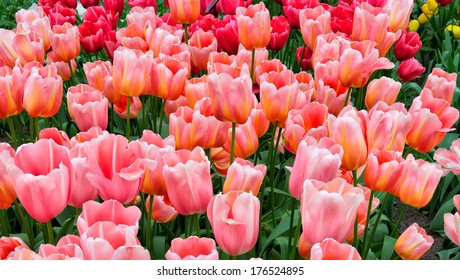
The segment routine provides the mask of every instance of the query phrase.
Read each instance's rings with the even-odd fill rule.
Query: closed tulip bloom
[[[172,100],[178,99],[181,95],[185,86],[186,80],[189,74],[187,66],[182,63],[178,59],[170,58],[162,62],[158,62],[152,71],[151,78],[154,85],[155,92],[153,93],[157,96],[163,99]]]
[[[50,39],[50,34],[51,28],[49,18],[45,14],[42,8],[39,6],[34,9],[30,9],[26,10],[22,9],[18,11],[15,15],[17,26],[17,31],[23,32],[25,31],[29,31],[33,32],[40,37],[43,41],[44,46],[44,50],[48,50],[51,46]]]
[[[221,121],[234,122],[238,124],[244,124],[248,119],[252,109],[254,108],[254,96],[252,92],[252,80],[250,76],[246,75],[238,77],[233,77],[226,73],[216,74],[218,73],[213,73],[208,76],[208,82],[212,104],[213,113],[216,118]]]
[[[15,152],[13,148],[9,144],[5,143],[0,143],[0,209],[8,209],[15,200],[16,200],[17,196],[13,186],[10,178],[7,172],[7,166],[13,163],[14,161]]]
[[[256,133],[259,138],[263,136],[268,130],[270,126],[270,123],[262,109],[258,108],[254,108],[251,112],[251,114],[249,118],[250,121],[251,119],[252,124],[256,131]]]
[[[80,35],[80,39],[81,47],[87,52],[91,53],[101,51],[104,47],[104,32],[101,27],[101,26],[98,22],[94,23],[92,22],[86,21],[79,25],[78,27]]]
[[[116,37],[118,42],[123,46],[129,49],[138,50],[145,53],[148,49],[148,45],[145,39],[145,34],[144,27],[135,24],[131,24],[126,27],[119,29],[116,33]]]
[[[21,71],[19,67],[15,67],[12,69],[7,66],[2,66],[4,67],[0,67],[0,119],[2,119],[15,115],[19,114],[23,109],[22,105],[23,101],[24,89],[24,83],[28,75],[28,71]]]
[[[325,240],[312,246],[310,254],[310,260],[361,260],[361,257],[356,249],[352,246],[344,243],[340,243],[335,240],[331,238],[326,238]]]
[[[88,154],[89,170],[87,176],[93,186],[97,188],[99,195],[104,201],[114,199],[123,204],[133,201],[141,189],[141,182],[146,168],[153,170],[156,166],[156,163],[144,157],[139,143],[135,142],[129,143],[127,139],[120,135],[108,134],[99,137],[89,145],[87,146],[86,151]]]
[[[61,131],[54,127],[48,127],[50,128],[45,128],[40,130],[39,135],[39,139],[50,139],[54,141],[58,144],[62,146],[68,147],[72,147],[72,143],[71,143],[69,138],[65,131]]]
[[[225,15],[223,19],[219,21],[213,26],[213,30],[215,34],[216,38],[218,42],[218,49],[231,55],[237,54],[239,46],[238,31],[238,26],[237,21],[235,17],[230,15]]]
[[[240,43],[248,50],[259,48],[265,48],[269,44],[270,38],[270,12],[265,6],[263,2],[251,5],[247,8],[243,7],[238,7],[236,10],[236,17],[238,25],[238,38]]]
[[[169,3],[170,13],[175,22],[182,24],[190,24],[195,22],[198,18],[200,14],[200,0],[169,0],[168,3]]]
[[[108,120],[108,101],[100,91],[84,84],[70,87],[67,93],[67,99],[70,116],[74,119],[80,131],[86,131],[93,127],[97,126],[104,130],[107,128]]]
[[[148,28],[146,27],[150,26],[156,27],[156,17],[155,8],[152,6],[141,7],[139,6],[134,6],[126,16],[126,21],[128,25],[132,24],[136,24],[138,26],[144,28]],[[156,2],[154,0],[155,4],[156,6]]]
[[[419,36],[417,32],[403,32],[400,37],[396,42],[394,46],[394,54],[397,60],[402,61],[412,58],[418,52],[422,45],[422,43]]]
[[[307,47],[312,50],[314,46],[317,37],[322,34],[326,34],[331,32],[331,27],[330,23],[331,19],[331,16],[329,12],[325,10],[323,6],[319,6],[312,8],[308,8],[301,10],[299,14],[300,26],[302,37]]]
[[[17,32],[15,36],[12,41],[12,46],[17,53],[22,65],[25,65],[27,62],[36,61],[42,64],[44,63],[44,57],[45,53],[43,40],[36,34],[30,31],[23,31],[21,32]]]
[[[292,29],[300,29],[299,16],[299,14],[303,9],[308,8],[314,8],[320,5],[318,0],[283,0],[282,3],[283,8],[283,12],[288,20],[289,24]]]
[[[217,148],[211,148],[210,151],[210,157],[212,160],[213,164],[216,169],[216,171],[223,175],[226,175],[229,167],[230,165],[230,156],[229,152],[228,152],[221,147]]]
[[[105,10],[109,11],[113,11],[115,14],[115,12],[121,15],[124,9],[124,0],[104,0],[104,6]]]
[[[434,98],[428,90],[422,90],[421,94],[414,99],[409,111],[412,116],[413,124],[406,138],[406,143],[411,147],[422,153],[428,152],[440,143],[449,131],[453,130],[452,126],[455,124],[459,117],[459,111],[455,108],[450,106],[446,100]]]
[[[144,8],[149,7],[153,7],[155,10],[157,7],[156,0],[128,0],[128,3],[130,7],[140,7]]]
[[[137,238],[136,233],[132,228],[125,225],[116,225],[115,223],[107,221],[101,221],[95,223],[84,232],[81,236],[81,246],[86,260],[150,260],[150,255],[149,251],[142,247],[142,246]]]
[[[36,220],[43,223],[50,221],[64,210],[68,202],[70,190],[70,173],[71,165],[67,148],[59,145],[52,140],[48,139],[41,139],[34,143],[25,144],[19,147],[16,154],[14,163],[8,167],[8,173],[15,190],[21,203],[29,214]],[[52,205],[48,202],[53,201]]]
[[[261,78],[260,85],[260,100],[261,106],[268,120],[275,124],[276,122],[279,127],[285,127],[285,123],[288,116],[289,111],[293,109],[299,109],[301,108],[310,101],[310,97],[304,92],[300,90],[294,74],[291,70],[286,70],[279,73],[274,72],[265,74],[264,78]]]
[[[204,237],[200,238],[196,236],[191,236],[185,239],[181,238],[176,238],[171,241],[171,246],[165,254],[166,260],[218,260],[219,258],[214,239]]]
[[[341,243],[346,241],[353,234],[353,230],[358,208],[364,199],[364,196],[361,189],[354,187],[341,178],[337,178],[328,183],[324,183],[317,181],[314,186],[311,180],[305,180],[303,187],[303,191],[301,194],[301,204],[300,211],[302,219],[302,225],[304,240],[310,244],[315,244],[322,241],[327,238],[332,238]],[[337,191],[345,188],[348,189],[346,193]]]
[[[328,109],[326,105],[315,102],[308,103],[300,109],[294,109],[289,111],[285,126],[286,128],[283,133],[284,147],[292,153],[296,154],[300,143],[307,135],[314,137],[319,134],[327,134],[326,128],[324,125],[328,115]]]
[[[411,0],[388,0],[386,3],[385,8],[390,8],[386,10],[389,14],[389,20],[388,24],[391,31],[396,32],[399,30],[404,30],[408,27],[411,13],[415,3]]]
[[[75,60],[71,60],[70,62],[64,62],[57,58],[54,52],[52,51],[51,51],[47,53],[46,62],[48,66],[52,66],[56,67],[57,71],[57,74],[61,77],[63,81],[68,81],[72,76],[75,72],[77,67],[77,64]]]
[[[98,222],[104,221],[108,221],[118,225],[125,225],[133,229],[136,234],[139,228],[139,220],[141,216],[141,212],[138,207],[134,206],[125,207],[119,202],[115,200],[108,200],[101,203],[94,201],[89,201],[83,204],[82,210],[77,220],[77,227],[80,234],[81,235],[87,231],[90,227]]]
[[[343,151],[342,147],[329,138],[325,137],[318,141],[308,135],[305,139],[300,142],[297,151],[293,166],[288,168],[291,173],[289,180],[289,190],[292,196],[297,199],[300,200],[303,189],[303,184],[306,179],[314,179],[324,182],[328,182],[336,178],[342,163]]]
[[[376,48],[379,48],[385,39],[387,32],[389,17],[388,15],[382,8],[374,7],[370,4],[366,2],[362,2],[360,6],[356,7],[354,14],[353,23],[353,30],[351,36],[352,39],[357,41],[370,40],[376,42]]]
[[[151,219],[157,221],[161,223],[166,223],[170,221],[175,220],[178,215],[179,214],[171,203],[166,193],[164,196],[160,195],[154,195],[152,205],[151,215]],[[145,203],[147,214],[149,209],[150,202],[153,196],[148,196]]]
[[[229,255],[235,256],[243,254],[251,250],[255,245],[258,239],[259,227],[260,203],[257,197],[250,193],[239,191],[232,191],[225,194],[218,194],[211,199],[207,208],[207,215],[211,225],[217,243],[222,250]]]
[[[200,70],[206,70],[207,68],[208,57],[211,52],[217,51],[217,40],[212,32],[206,32],[200,29],[193,33],[193,34],[188,42],[191,54],[191,57],[193,65]]]
[[[209,88],[207,82],[207,75],[202,75],[204,76],[192,78],[186,81],[186,83],[184,89],[185,95],[187,99],[188,105],[189,107],[194,108],[195,104],[202,99],[206,97],[210,97]]]
[[[396,71],[396,72],[398,76],[402,82],[407,82],[420,77],[420,74],[424,73],[426,69],[422,66],[422,64],[415,58],[413,57],[409,59],[402,61],[398,67]]]
[[[395,103],[401,88],[402,84],[388,77],[384,76],[378,79],[374,79],[368,84],[366,89],[365,104],[369,111],[377,102],[382,101],[389,105]]]
[[[19,57],[18,53],[17,53],[13,47],[13,41],[16,35],[17,34],[13,31],[1,28],[0,29],[0,58],[6,65],[10,67],[14,67],[16,61]]]
[[[256,196],[257,196],[261,186],[264,178],[266,174],[266,165],[260,164],[255,166],[249,161],[240,158],[236,158],[234,162],[230,166],[227,173],[226,179],[223,186],[223,194],[233,190],[239,190],[247,192],[250,192]]]
[[[396,103],[390,106],[383,102],[379,102],[369,111],[369,119],[367,127],[367,131],[368,149],[371,150],[375,148],[381,150],[391,150],[403,152],[405,144],[406,137],[410,130],[412,123],[411,124],[412,116],[407,111],[403,103]]]
[[[57,75],[57,69],[51,66],[47,66],[40,69],[33,69],[26,81],[24,87],[23,107],[27,112],[30,117],[42,117],[47,118],[55,115],[58,111],[62,102],[63,86],[63,82],[61,77]]]
[[[164,157],[166,164],[163,169],[163,175],[165,179],[168,196],[170,200],[178,212],[183,215],[189,215],[206,211],[206,208],[213,194],[213,190],[210,172],[210,163],[201,147],[197,147],[191,151],[187,150],[180,150],[165,154]]]
[[[79,143],[73,140],[72,148],[70,150],[71,165],[72,165],[71,175],[73,179],[71,183],[71,189],[68,204],[74,207],[78,208],[82,208],[83,203],[88,201],[95,200],[98,194],[98,190],[91,184],[90,180],[86,176],[89,171],[89,164],[87,156],[87,152],[85,150],[85,146],[90,144],[88,143]],[[68,143],[72,141],[66,142]]]
[[[444,216],[444,231],[447,236],[455,245],[460,246],[460,216],[458,211],[460,211],[460,195],[454,195],[453,200],[454,205],[457,211],[455,214],[449,213],[445,213]]]
[[[369,155],[366,167],[364,171],[364,181],[366,186],[374,191],[387,192],[394,194],[396,193],[396,184],[401,175],[403,167],[402,163],[404,160],[401,155],[401,152],[389,151],[385,151],[373,150]]]
[[[124,49],[114,51],[113,69],[112,67],[113,86],[114,90],[125,96],[139,96],[144,90],[146,84],[149,77],[150,61],[148,54],[142,54],[133,50],[124,48]]]
[[[270,37],[270,41],[268,45],[267,44],[267,49],[272,50],[281,50],[285,45],[288,39],[290,31],[290,28],[288,20],[283,16],[274,16],[272,19],[271,23],[272,31]]]
[[[173,136],[169,136],[163,140],[161,136],[149,130],[144,130],[142,137],[138,141],[142,143],[141,147],[145,156],[150,159],[155,161],[157,163],[157,167],[153,170],[147,169],[146,170],[144,177],[142,181],[142,191],[147,194],[156,196],[161,195],[167,195],[165,180],[163,176],[163,168],[165,164],[163,157],[166,153],[173,152],[175,149],[175,140]]]
[[[365,164],[368,154],[367,140],[366,138],[367,112],[363,111],[358,112],[350,106],[343,109],[337,118],[330,114],[327,120],[327,124],[330,138],[343,147],[344,153],[342,161],[342,168],[349,171],[358,169],[360,167]]]
[[[65,23],[62,25],[54,25],[52,28],[53,35],[51,38],[51,45],[53,50],[58,58],[65,62],[68,62],[73,59],[80,55],[80,35],[78,27],[73,26],[69,23]]]
[[[15,248],[15,250],[8,255],[7,260],[43,260],[43,258],[39,255],[33,251],[27,248],[21,247],[17,247],[19,248]]]
[[[217,2],[217,8],[221,10],[225,15],[235,15],[237,7],[248,7],[252,2],[252,0],[221,0]]]
[[[458,140],[453,141],[451,145],[449,150],[441,148],[436,150],[433,158],[441,165],[445,168],[452,172],[456,175],[460,175],[460,139],[456,139]]]
[[[417,223],[414,223],[405,230],[400,236],[397,240],[394,249],[397,254],[404,260],[418,260],[430,249],[434,242],[433,237],[429,236],[423,228],[419,227]]]
[[[112,65],[110,61],[104,61],[98,60],[94,62],[87,62],[83,64],[83,68],[88,82],[88,85],[102,92],[104,92],[105,77],[111,76],[112,70]]]
[[[21,238],[17,237],[9,237],[4,236],[0,237],[0,260],[6,260],[10,253],[15,251],[17,247],[18,248],[23,248],[28,249],[28,247],[24,241]]]
[[[403,167],[400,177],[396,183],[396,191],[395,195],[399,197],[402,202],[417,208],[425,207],[431,200],[440,180],[443,175],[442,167],[435,163],[430,163],[423,160],[415,160],[412,155],[409,155],[406,160],[402,163]]]
[[[431,90],[433,97],[437,98],[444,99],[450,104],[452,104],[453,97],[456,85],[457,77],[457,73],[449,73],[445,71],[440,68],[433,68],[432,72],[428,76],[426,83],[425,82],[424,88]]]
[[[257,132],[250,117],[245,124],[241,124],[236,126],[235,136],[234,155],[235,158],[239,157],[244,159],[254,154],[257,150],[259,146],[259,141],[258,137]],[[224,145],[222,146],[224,150],[230,153],[231,147],[231,142],[232,128],[229,128],[227,132],[227,139]]]

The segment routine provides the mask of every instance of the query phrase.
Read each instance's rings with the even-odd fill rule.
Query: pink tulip
[[[396,194],[400,199],[403,202],[414,207],[419,208],[426,206],[430,201],[436,189],[443,174],[441,168],[438,164],[427,162],[423,160],[415,160],[413,156],[409,155],[403,163],[402,162],[403,167],[401,175],[396,183]]]
[[[213,189],[210,174],[210,163],[201,147],[195,147],[192,151],[186,150],[180,150],[168,153],[164,155],[165,165],[163,168],[163,175],[165,179],[167,192],[170,200],[178,212],[183,215],[189,215],[206,211],[206,208],[213,194]]]
[[[175,220],[178,215],[178,213],[172,205],[166,193],[164,196],[158,195],[154,195],[152,205],[151,215],[151,219],[157,221],[161,223],[166,223],[170,221]],[[148,196],[145,203],[147,214],[149,210],[150,203],[152,196]]]
[[[249,193],[241,191],[232,191],[225,194],[218,194],[212,198],[207,208],[207,215],[211,225],[217,243],[221,249],[229,255],[236,256],[250,251],[255,245],[258,239],[259,225],[260,203],[257,197]]]
[[[353,30],[351,36],[352,40],[359,41],[369,40],[375,42],[376,48],[379,48],[384,41],[387,35],[388,24],[389,22],[389,17],[385,10],[381,8],[374,7],[370,4],[366,2],[362,2],[359,6],[355,8],[353,22]]]
[[[387,151],[373,150],[369,155],[364,173],[364,181],[366,186],[371,189],[375,191],[394,193],[396,193],[396,183],[401,175],[402,170],[403,166],[402,163],[404,160],[401,155],[401,152],[391,151]]]
[[[330,22],[331,20],[331,16],[329,12],[325,10],[323,6],[318,6],[313,8],[305,8],[299,12],[299,20],[302,37],[306,45],[309,49],[313,49],[317,37],[321,34],[326,34],[331,32],[331,26]]]
[[[98,222],[104,221],[108,221],[118,225],[125,225],[131,228],[136,234],[139,227],[139,222],[141,215],[141,213],[138,207],[132,206],[126,208],[119,202],[115,200],[108,200],[102,203],[99,203],[95,201],[89,201],[83,204],[82,211],[77,220],[77,227],[80,235],[87,231],[90,227]]]
[[[442,99],[434,98],[429,91],[425,89],[421,93],[420,95],[414,99],[409,111],[412,116],[413,124],[406,138],[406,143],[411,147],[422,153],[428,152],[440,143],[448,132],[455,129],[451,127],[453,126],[459,118],[459,111],[455,107],[451,107],[447,101]]]
[[[170,249],[166,252],[166,256],[165,256],[167,260],[218,260],[219,258],[215,242],[213,239],[202,237],[204,238],[199,238],[195,236],[191,236],[185,239],[180,238],[176,238],[171,241],[171,245]]]
[[[14,162],[15,152],[13,148],[7,143],[0,143],[0,203],[0,209],[8,209],[15,200],[16,200],[17,196],[13,186],[10,178],[7,172],[7,166]]]
[[[256,152],[259,146],[259,141],[256,129],[250,116],[245,124],[237,124],[235,134],[234,157],[239,157],[244,159],[250,156]],[[227,139],[222,148],[230,154],[231,146],[231,142],[232,128],[229,128],[227,132]]]
[[[445,149],[441,148],[436,150],[433,158],[441,165],[445,168],[452,172],[456,175],[460,175],[460,139],[456,139],[458,140],[453,141],[450,147],[450,150]]]
[[[251,192],[253,195],[257,196],[263,180],[266,174],[266,165],[260,164],[255,166],[249,161],[240,158],[236,158],[229,168],[227,172],[226,179],[223,186],[223,193],[235,190],[239,190],[247,192]]]
[[[69,23],[65,23],[61,25],[54,25],[52,28],[53,35],[51,38],[51,45],[54,52],[58,58],[65,62],[69,62],[70,60],[74,59],[80,55],[80,39],[79,30],[77,26],[73,26]]]
[[[326,238],[320,243],[316,243],[311,249],[310,256],[310,260],[362,260],[357,250],[352,246],[348,244],[340,243],[335,240],[331,238]]]
[[[11,252],[13,252],[18,248],[23,248],[28,249],[28,247],[24,241],[20,238],[18,237],[7,237],[4,236],[0,237],[0,260],[5,260]]]
[[[156,15],[155,10],[157,9],[151,6],[145,7],[135,6],[134,5],[126,16],[126,21],[128,25],[132,24],[136,24],[138,26],[142,28],[146,28],[148,26],[156,27]]]
[[[134,200],[141,188],[141,182],[146,168],[152,170],[156,167],[156,163],[144,157],[139,143],[135,142],[128,143],[127,139],[120,135],[109,134],[105,134],[90,142],[86,149],[89,164],[87,177],[93,186],[98,189],[99,195],[103,200],[115,199],[124,204]]]
[[[71,166],[68,151],[68,149],[55,143],[52,139],[41,139],[34,143],[25,144],[19,147],[16,154],[14,164],[8,167],[8,172],[15,190],[21,203],[29,214],[38,221],[44,223],[49,221],[63,211],[67,205],[69,199],[71,178],[70,179]],[[48,201],[53,201],[52,205]]]
[[[343,151],[342,147],[328,137],[323,138],[318,141],[308,135],[305,139],[300,142],[294,162],[294,165],[289,169],[291,173],[289,180],[289,189],[292,196],[299,200],[300,200],[302,194],[304,181],[307,179],[314,179],[324,182],[328,182],[336,178],[342,163]]]
[[[430,89],[433,97],[437,98],[444,99],[450,104],[452,104],[453,97],[456,85],[457,77],[457,73],[449,73],[439,68],[433,68],[432,72],[429,74],[424,87]]]
[[[149,72],[151,63],[151,59],[148,53],[144,54],[127,48],[122,48],[114,52],[113,69],[112,67],[113,87],[116,93],[126,96],[138,96],[143,92],[149,76]]]
[[[14,67],[12,70],[9,66],[0,67],[0,119],[4,119],[11,116],[19,114],[23,109],[22,105],[23,101],[24,91],[24,83],[27,78],[29,74],[27,70],[23,70],[21,71],[20,67]]]
[[[258,48],[262,48],[266,47],[269,43],[270,39],[270,11],[266,8],[264,3],[260,2],[262,3],[249,5],[248,8],[242,7],[236,8],[236,17],[238,25],[238,38],[240,42],[246,49],[250,50]]]
[[[200,70],[206,70],[207,68],[208,57],[211,52],[217,51],[217,40],[212,32],[206,32],[200,29],[194,32],[189,41],[189,45],[191,56],[192,62],[195,67]]]
[[[434,242],[433,237],[429,236],[423,228],[419,227],[417,223],[414,223],[405,230],[400,236],[396,242],[394,249],[397,254],[404,260],[418,260],[430,249]]]
[[[19,248],[15,248],[15,250],[8,255],[7,260],[43,260],[43,258],[39,255],[33,251],[27,248],[21,247],[17,247]]]
[[[399,30],[404,30],[408,27],[411,13],[413,9],[414,5],[413,0],[388,0],[386,3],[385,8],[388,8],[389,20],[388,24],[391,31],[396,32]]]
[[[108,221],[101,221],[95,223],[84,232],[81,236],[81,246],[86,260],[150,260],[150,255],[149,251],[142,247],[136,236],[134,229],[125,225],[116,225],[115,223]]]
[[[67,99],[70,116],[74,119],[80,131],[86,131],[93,127],[97,126],[104,130],[107,128],[108,120],[108,101],[99,90],[84,84],[70,87],[67,93]]]
[[[395,103],[401,88],[402,84],[390,78],[384,76],[380,78],[372,80],[368,85],[366,89],[365,103],[367,108],[370,110],[378,101],[382,101],[389,105]]]
[[[83,66],[84,72],[90,86],[99,90],[102,92],[104,91],[105,79],[106,77],[111,76],[112,70],[112,65],[110,61],[101,61],[99,60],[94,62],[86,62]]]
[[[56,246],[49,244],[41,244],[39,250],[39,256],[46,260],[83,260],[84,258],[82,250],[79,245],[73,244],[68,244],[60,246]]]
[[[449,213],[445,213],[444,216],[444,229],[445,233],[447,236],[455,245],[460,246],[460,216],[458,211],[460,211],[460,195],[454,195],[453,200],[454,205],[457,211],[455,214]]]
[[[306,180],[303,185],[303,191],[301,195],[301,210],[303,234],[305,241],[312,245],[322,241],[327,238],[332,238],[339,242],[345,242],[353,233],[353,228],[357,213],[358,208],[364,199],[362,190],[354,187],[341,178],[337,178],[328,183],[324,183],[314,180],[315,186],[311,180]]]
[[[390,106],[383,102],[379,101],[369,112],[369,119],[367,127],[367,131],[368,149],[371,150],[375,148],[381,150],[390,150],[403,152],[405,144],[405,139],[411,128],[411,124],[412,116],[407,111],[403,103],[396,103]]]
[[[61,131],[54,127],[48,127],[50,128],[45,128],[39,131],[39,139],[51,139],[58,144],[62,146],[69,147],[71,146],[70,140],[68,136],[65,131]]]
[[[159,59],[152,69],[151,77],[153,85],[155,95],[163,99],[174,100],[178,99],[182,94],[183,90],[185,86],[186,80],[189,74],[188,65],[175,58],[170,58],[164,57],[164,60]]]

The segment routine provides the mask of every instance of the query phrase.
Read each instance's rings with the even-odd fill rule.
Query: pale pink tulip
[[[266,174],[266,165],[262,164],[259,164],[255,166],[249,161],[240,158],[236,158],[229,168],[227,172],[227,176],[223,186],[223,194],[233,190],[241,190],[247,192],[252,192],[256,197]]]
[[[362,260],[357,250],[352,246],[348,244],[340,243],[335,240],[331,238],[327,238],[320,243],[316,243],[311,249],[310,256],[310,260]]]
[[[196,236],[191,236],[185,239],[180,238],[176,238],[171,241],[171,248],[167,251],[165,256],[167,260],[218,260],[219,258],[214,239],[208,238],[199,238]]]
[[[394,249],[397,254],[404,260],[418,260],[430,249],[434,242],[433,237],[429,236],[423,228],[419,227],[417,223],[414,223],[405,230],[400,236],[396,242]]]
[[[432,72],[428,76],[424,88],[430,89],[433,97],[437,98],[444,99],[450,104],[452,104],[453,97],[456,86],[457,77],[457,73],[449,73],[439,68],[433,68]]]
[[[452,172],[456,175],[460,175],[460,139],[456,139],[458,140],[453,141],[450,147],[450,150],[445,149],[441,148],[436,150],[433,158],[441,165],[445,168]]]
[[[455,245],[460,246],[460,216],[458,211],[460,211],[460,195],[454,195],[453,200],[454,205],[457,211],[455,214],[449,213],[445,213],[444,216],[444,229],[445,233],[447,236]]]

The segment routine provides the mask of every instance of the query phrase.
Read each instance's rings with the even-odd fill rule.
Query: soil
[[[403,218],[399,228],[399,233],[401,233],[414,223],[416,223],[425,229],[427,234],[434,238],[434,243],[428,252],[427,252],[422,256],[421,260],[439,260],[437,253],[442,247],[442,244],[444,240],[439,234],[430,230],[428,225],[431,221],[431,218],[425,215],[415,208],[407,206],[406,211]],[[396,200],[393,216],[393,221],[396,221],[399,217],[402,204],[397,198]]]

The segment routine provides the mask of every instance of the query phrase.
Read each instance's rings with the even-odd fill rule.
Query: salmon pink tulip
[[[251,193],[240,191],[231,191],[225,194],[218,194],[211,199],[207,208],[207,215],[211,225],[217,243],[221,249],[229,255],[236,256],[250,251],[255,245],[258,238],[259,226],[260,204],[259,199]]]
[[[168,153],[164,155],[165,165],[163,168],[163,175],[165,179],[168,196],[171,202],[179,213],[183,215],[189,215],[206,211],[206,208],[213,194],[213,190],[210,172],[210,163],[201,147],[195,147],[192,151],[186,150],[180,150]]]
[[[433,237],[429,236],[423,228],[419,227],[417,223],[414,223],[405,230],[400,236],[397,240],[394,249],[397,254],[404,260],[417,260],[421,258],[432,246],[434,242]]]
[[[257,150],[259,145],[259,141],[256,129],[250,117],[245,124],[241,124],[236,126],[235,137],[234,154],[234,158],[239,157],[244,159],[255,153]],[[232,128],[229,128],[227,132],[227,139],[222,148],[230,154],[231,146]]]
[[[38,254],[45,260],[83,260],[84,258],[83,252],[79,245],[75,244],[67,244],[59,246],[55,246],[51,244],[41,244],[39,250]]]
[[[52,28],[53,35],[51,38],[51,44],[53,51],[59,59],[65,62],[69,62],[70,60],[74,59],[80,55],[80,35],[78,27],[73,26],[69,23],[65,23],[62,25],[54,25]]]
[[[200,15],[200,0],[168,0],[171,16],[177,23],[184,24],[189,24],[193,23],[197,20]]]
[[[196,236],[191,236],[185,239],[181,238],[176,238],[171,241],[171,245],[170,249],[166,252],[166,256],[165,256],[167,260],[218,260],[219,258],[214,239],[208,238],[199,238]]]
[[[24,91],[24,83],[28,75],[28,71],[21,71],[19,67],[15,67],[12,69],[7,66],[2,66],[4,67],[0,67],[0,119],[2,119],[15,115],[19,114],[23,109],[22,107]]]
[[[154,195],[153,198],[151,213],[151,219],[157,221],[161,223],[166,223],[170,221],[175,220],[179,213],[175,209],[168,197],[166,193],[164,196],[158,195]],[[153,196],[148,196],[145,203],[147,214],[149,209],[150,202]]]
[[[372,80],[367,86],[366,90],[365,103],[366,107],[370,110],[378,101],[382,101],[389,105],[395,103],[401,88],[402,84],[388,77],[383,76],[382,78]]]
[[[330,25],[331,16],[329,12],[325,10],[323,6],[315,6],[317,7],[305,8],[299,12],[299,20],[302,37],[307,47],[311,50],[313,50],[315,43],[317,37],[321,34],[326,34],[331,32],[331,23]]]
[[[105,77],[111,76],[112,70],[112,65],[110,61],[102,61],[98,60],[94,62],[87,62],[83,65],[83,69],[88,82],[88,85],[102,92],[104,92]]]
[[[23,144],[18,148],[13,165],[8,166],[8,173],[15,190],[21,203],[29,214],[36,220],[43,223],[47,222],[62,212],[68,204],[70,190],[71,176],[70,178],[71,165],[67,148],[59,145],[51,139],[41,139],[34,143]],[[48,202],[52,200],[52,205]]]
[[[401,175],[402,170],[403,166],[402,163],[404,160],[401,155],[402,152],[373,150],[369,155],[366,167],[364,171],[364,181],[366,186],[374,191],[387,192],[395,194],[396,183]]]
[[[84,147],[91,144],[87,143],[79,143],[75,140],[67,142],[67,143],[71,142],[72,147],[70,150],[70,155],[72,167],[72,171],[71,174],[73,179],[71,183],[71,190],[68,204],[74,207],[78,208],[82,208],[83,203],[88,201],[95,200],[98,194],[98,190],[93,186],[87,176],[89,165],[87,153]]]
[[[240,43],[248,50],[260,48],[265,48],[269,44],[270,38],[270,30],[271,26],[270,21],[270,13],[263,2],[259,2],[261,3],[251,5],[246,8],[244,7],[238,7],[236,10],[236,17],[238,25],[238,38]]]
[[[444,216],[444,231],[447,236],[455,245],[460,246],[460,216],[458,211],[460,211],[460,195],[454,195],[453,200],[454,205],[457,211],[455,214],[449,213],[445,213]]]
[[[28,247],[24,241],[20,238],[18,237],[9,237],[4,236],[0,237],[0,260],[6,260],[10,253],[15,251],[16,248],[23,248],[28,249]]]
[[[452,104],[453,97],[456,86],[457,77],[457,73],[449,73],[445,71],[440,68],[433,68],[432,72],[428,76],[425,84],[423,89],[430,89],[433,97],[437,98],[444,99],[450,104]]]
[[[239,190],[247,192],[250,192],[256,196],[258,195],[263,180],[266,174],[267,167],[263,164],[259,164],[255,166],[249,161],[240,158],[236,158],[227,171],[227,175],[223,187],[223,194],[233,190]]]
[[[216,52],[218,44],[216,39],[212,32],[206,32],[200,29],[193,33],[188,43],[190,50],[192,62],[195,67],[200,70],[207,70],[208,57],[211,52]]]
[[[282,0],[283,12],[288,20],[289,24],[292,29],[300,29],[299,16],[300,13],[303,9],[308,8],[314,8],[320,5],[318,0]]]
[[[185,86],[186,80],[189,75],[188,65],[184,65],[180,60],[173,58],[165,58],[165,61],[159,61],[153,66],[151,76],[152,81],[154,90],[153,94],[163,99],[170,100],[176,100],[181,96]]]
[[[0,209],[8,209],[15,200],[16,200],[17,196],[13,186],[7,172],[7,166],[14,162],[15,152],[13,148],[9,144],[5,143],[0,143]]]
[[[357,250],[352,246],[348,244],[340,243],[335,240],[331,238],[326,238],[325,240],[312,246],[310,254],[310,260],[362,260]]]
[[[342,147],[331,139],[327,137],[322,138],[318,141],[308,135],[305,139],[300,142],[297,151],[293,166],[289,168],[291,174],[289,180],[289,189],[292,196],[297,199],[300,200],[303,189],[303,184],[306,179],[314,179],[324,182],[328,182],[336,178],[342,163],[343,151]]]
[[[404,30],[408,27],[411,13],[413,9],[414,5],[414,0],[387,0],[385,7],[389,15],[389,19],[388,26],[392,32],[396,32],[399,30]]]

